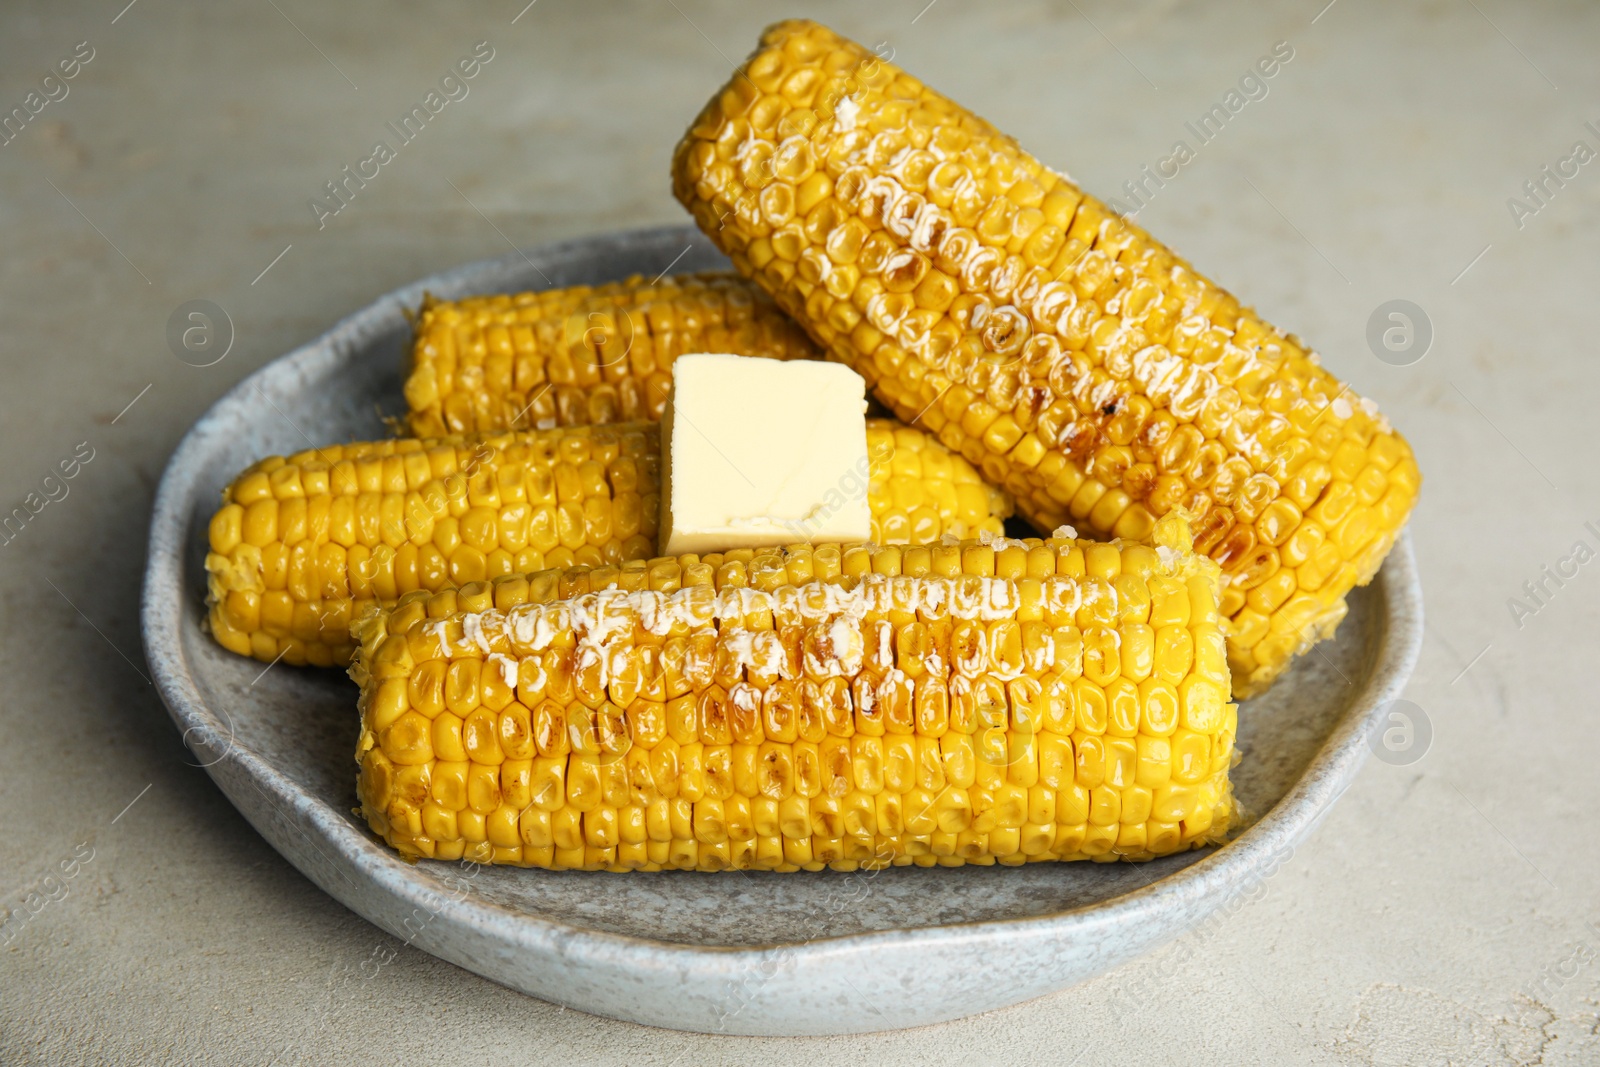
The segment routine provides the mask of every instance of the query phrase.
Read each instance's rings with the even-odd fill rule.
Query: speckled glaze
[[[382,436],[382,416],[404,412],[400,383],[409,328],[403,312],[429,291],[440,297],[612,280],[634,273],[704,270],[727,262],[690,226],[593,237],[459,268],[400,289],[240,383],[193,427],[168,463],[155,504],[142,609],[145,649],[163,698],[196,758],[267,841],[334,898],[400,939],[519,991],[588,1012],[675,1029],[752,1035],[811,1035],[879,1031],[942,1021],[1021,1002],[1090,978],[1182,933],[1273,873],[1289,850],[1313,829],[1359,770],[1383,706],[1398,697],[1419,651],[1422,628],[1421,594],[1409,540],[1403,537],[1370,587],[1356,591],[1337,638],[1302,658],[1272,689],[1241,708],[1236,789],[1248,819],[1229,846],[1140,864],[1035,864],[1020,868],[894,868],[880,872],[615,874],[464,867],[454,863],[407,864],[374,839],[355,815],[356,689],[341,672],[274,667],[258,679],[262,665],[222,651],[203,631],[205,525],[228,478],[262,455],[305,448],[302,430],[318,443]]]

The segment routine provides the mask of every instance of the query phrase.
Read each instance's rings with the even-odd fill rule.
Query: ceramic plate
[[[684,1030],[767,1035],[848,1034],[938,1022],[1017,1003],[1080,982],[1177,936],[1265,877],[1341,795],[1368,754],[1368,736],[1412,669],[1421,637],[1421,596],[1409,540],[1402,539],[1371,586],[1355,593],[1337,638],[1305,656],[1265,695],[1241,707],[1236,792],[1254,821],[1226,847],[1134,865],[1080,863],[861,872],[616,874],[460,867],[451,863],[406,864],[375,839],[355,816],[356,687],[341,672],[263,665],[222,651],[203,631],[205,527],[227,480],[260,456],[388,433],[380,416],[404,412],[400,375],[410,330],[405,315],[427,291],[444,298],[724,267],[727,262],[693,229],[673,227],[578,240],[447,271],[396,291],[244,380],[192,427],[166,468],[155,505],[142,613],[146,651],[163,698],[195,757],[266,840],[320,887],[368,921],[421,949],[532,996],[601,1015]]]

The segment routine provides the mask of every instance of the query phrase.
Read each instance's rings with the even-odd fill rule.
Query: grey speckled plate
[[[250,377],[218,402],[182,441],[163,476],[154,512],[142,613],[146,653],[175,723],[223,791],[269,842],[326,892],[396,937],[514,989],[588,1012],[677,1029],[773,1036],[865,1032],[937,1022],[1021,1002],[1093,976],[1179,935],[1271,871],[1285,850],[1308,834],[1351,781],[1367,754],[1366,738],[1409,674],[1421,643],[1421,596],[1409,540],[1402,540],[1371,587],[1356,592],[1337,639],[1302,659],[1272,690],[1241,709],[1236,792],[1256,820],[1227,847],[1135,865],[1039,864],[1018,868],[895,868],[877,873],[565,873],[402,863],[355,818],[355,688],[341,672],[262,667],[219,649],[202,630],[205,527],[227,479],[259,457],[322,443],[384,436],[380,413],[401,413],[400,371],[409,330],[404,314],[427,290],[442,297],[611,280],[631,274],[707,269],[726,262],[690,228],[665,228],[580,240],[448,271],[395,292]]]

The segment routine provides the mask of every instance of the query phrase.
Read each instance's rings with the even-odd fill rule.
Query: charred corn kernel
[[[951,448],[1013,494],[1022,515],[1044,530],[1075,521],[1097,536],[1142,537],[1156,518],[1182,506],[1193,515],[1195,547],[1223,566],[1229,659],[1238,696],[1260,691],[1300,652],[1334,631],[1351,587],[1371,580],[1414,504],[1421,479],[1409,447],[1372,405],[1336,381],[1298,340],[1270,326],[1155,240],[1019,148],[1012,140],[866,49],[806,20],[768,28],[749,63],[704,109],[674,153],[673,189],[709,236],[829,353],[865,376],[878,399],[903,419],[918,415]],[[782,156],[819,181],[803,224],[776,222],[757,205],[791,180],[766,163]],[[1294,622],[1263,640],[1239,618],[1247,610],[1274,617],[1292,606]]]
[[[1126,540],[1091,546],[1094,574],[1084,572],[1085,546],[1068,539],[955,543],[954,569],[905,574],[910,552],[886,546],[799,546],[651,560],[664,589],[647,586],[642,563],[515,575],[438,593],[415,589],[389,608],[370,605],[352,627],[359,648],[350,672],[360,685],[359,795],[370,827],[405,856],[427,858],[482,840],[523,842],[491,856],[494,863],[610,870],[871,868],[915,862],[998,863],[1096,858],[1137,860],[1224,840],[1234,812],[1228,774],[1236,725],[1225,661],[1210,653],[1177,659],[1160,651],[1165,677],[1122,678],[1113,652],[1103,681],[1090,677],[1070,648],[1084,601],[1104,597],[1108,634],[1128,642],[1151,626],[1118,618],[1147,616],[1154,586],[1165,630],[1183,630],[1192,649],[1218,645],[1218,565],[1189,551],[1184,520],[1167,516],[1155,526],[1156,547]],[[410,822],[399,782],[430,775],[437,814]],[[1017,621],[1030,597],[1042,621]]]
[[[638,276],[618,283],[442,301],[426,298],[418,314],[410,366],[404,389],[410,410],[409,428],[417,436],[606,423],[658,420],[670,394],[672,361],[683,352],[715,352],[783,359],[820,357],[808,338],[759,289],[729,271],[646,279]]]
[[[257,464],[231,485],[210,525],[210,626],[219,643],[239,653],[298,664],[345,665],[353,649],[348,633],[349,620],[369,601],[389,603],[413,589],[437,589],[571,562],[615,564],[654,556],[659,508],[658,427],[651,423],[335,446]],[[883,545],[1000,534],[1012,508],[1008,494],[986,486],[973,466],[925,433],[888,419],[869,419],[869,502],[874,537]],[[239,499],[257,493],[257,475],[272,464],[268,488],[313,485],[311,497]],[[369,483],[375,483],[391,460],[394,492],[364,493],[357,463],[370,463]],[[313,508],[330,521],[283,523],[282,514],[308,515]],[[573,508],[582,510],[558,538],[556,531]]]

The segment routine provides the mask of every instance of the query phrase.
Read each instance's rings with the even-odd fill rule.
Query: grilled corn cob
[[[392,600],[415,589],[433,590],[519,571],[646,558],[654,554],[659,510],[658,434],[653,426],[623,425],[430,440],[400,439],[335,446],[259,461],[224,490],[223,505],[209,523],[209,622],[216,639],[230,650],[262,660],[325,666],[346,664],[353,650],[348,625],[364,603]]]
[[[269,662],[281,657],[290,664],[345,665],[353,649],[348,628],[354,613],[371,601],[387,603],[416,588],[430,591],[510,573],[647,558],[655,554],[659,504],[659,429],[652,423],[334,446],[260,462],[234,480],[209,527],[210,627],[219,642],[233,651]],[[924,433],[887,420],[868,420],[869,500],[874,538],[881,543],[998,534],[1012,506],[1005,494],[986,485],[970,465]]]
[[[1195,546],[1223,566],[1222,608],[1237,695],[1255,693],[1345,615],[1345,594],[1372,578],[1414,504],[1421,478],[1409,447],[1368,402],[1341,385],[1297,339],[1278,331],[1156,241],[1029,155],[993,127],[861,47],[812,22],[790,21],[770,27],[750,60],[706,107],[674,153],[674,191],[709,236],[836,358],[855,368],[900,418],[924,423],[1015,496],[1021,513],[1042,529],[1074,521],[1096,535],[1141,536],[1156,518],[1181,505],[1195,516]]]
[[[671,387],[670,363],[683,352],[716,352],[783,359],[821,356],[805,335],[761,291],[731,272],[708,272],[648,280],[637,276],[618,283],[440,302],[427,299],[419,313],[406,389],[410,432],[415,436],[659,419]]]
[[[542,867],[620,870],[832,869],[1148,858],[1223,840],[1234,810],[1228,777],[1236,720],[1217,609],[1217,565],[1184,550],[1188,528],[1176,517],[1163,520],[1156,544],[997,539],[912,547],[801,545],[506,577],[432,594],[419,590],[356,621],[360,650],[350,672],[361,686],[358,793],[370,828],[406,856]]]

